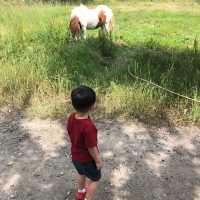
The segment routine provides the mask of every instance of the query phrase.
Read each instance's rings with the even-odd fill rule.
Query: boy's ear
[[[92,111],[96,110],[97,107],[95,103],[94,105],[91,106],[90,110]]]

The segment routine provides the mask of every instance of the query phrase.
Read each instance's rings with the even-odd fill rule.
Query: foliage
[[[68,28],[68,18],[71,6],[60,6],[42,5],[15,7],[8,7],[0,8],[0,90],[1,96],[0,101],[1,105],[13,104],[17,107],[26,109],[30,115],[43,117],[64,115],[71,109],[69,98],[71,89],[80,84],[86,84],[94,88],[98,95],[98,113],[107,116],[120,115],[128,117],[135,117],[156,118],[161,117],[173,121],[200,121],[200,113],[199,104],[182,99],[134,79],[127,74],[128,65],[133,73],[179,93],[198,99],[200,95],[199,89],[200,85],[200,56],[199,45],[200,23],[199,7],[194,8],[199,12],[194,12],[193,7],[179,5],[182,9],[173,11],[158,10],[157,6],[161,7],[161,3],[152,3],[153,9],[145,4],[135,3],[133,8],[123,3],[111,5],[115,14],[115,27],[112,39],[98,35],[98,31],[89,31],[88,37],[86,41],[73,42],[69,37]]]

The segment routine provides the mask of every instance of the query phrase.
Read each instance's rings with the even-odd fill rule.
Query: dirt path
[[[168,127],[148,127],[141,123],[135,122],[124,122],[113,120],[114,121],[98,122],[99,136],[100,146],[105,163],[103,173],[102,183],[95,200],[183,200],[200,200],[200,130],[196,127],[184,127],[180,128]],[[0,200],[14,199],[21,200],[66,200],[64,199],[73,200],[75,172],[70,161],[69,150],[69,145],[64,135],[65,134],[64,125],[60,121],[42,120],[31,120],[25,119],[18,113],[12,113],[6,114],[2,112],[0,115]]]

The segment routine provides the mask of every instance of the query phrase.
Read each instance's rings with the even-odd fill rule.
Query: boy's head
[[[83,113],[87,112],[92,108],[95,103],[96,99],[96,95],[94,91],[90,88],[86,86],[79,86],[79,87],[74,89],[71,94],[71,96],[72,104],[76,111]]]

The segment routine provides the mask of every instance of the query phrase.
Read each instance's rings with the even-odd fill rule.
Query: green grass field
[[[200,51],[199,47],[200,27],[200,4],[191,1],[145,2],[120,2],[114,1],[109,4],[113,9],[115,16],[115,26],[112,41],[107,43],[104,39],[98,37],[98,31],[89,31],[87,41],[72,42],[69,37],[68,22],[72,5],[34,5],[30,6],[22,5],[10,6],[4,3],[0,8],[0,105],[13,105],[18,108],[24,109],[30,116],[45,117],[56,117],[65,115],[71,108],[69,98],[71,89],[81,84],[86,84],[94,88],[98,95],[98,116],[108,116],[138,117],[145,119],[163,119],[173,122],[200,122],[200,104],[187,100],[165,92],[146,83],[141,82],[130,77],[127,71],[128,67],[137,75],[179,93],[200,100]]]

